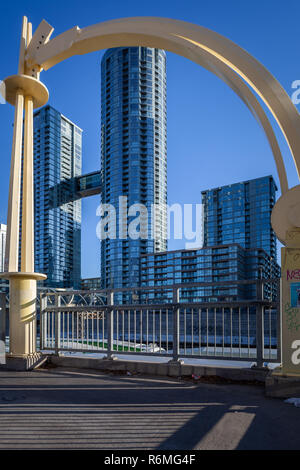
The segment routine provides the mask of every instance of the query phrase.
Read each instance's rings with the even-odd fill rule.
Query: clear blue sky
[[[194,203],[201,202],[201,190],[270,174],[278,181],[272,155],[264,134],[246,107],[230,89],[213,75],[186,59],[167,53],[168,136],[168,190],[169,202]],[[17,72],[19,41],[22,16],[27,15],[35,28],[44,17],[55,29],[54,36],[76,25],[83,27],[99,22],[120,17],[139,16],[158,16],[184,20],[210,28],[230,38],[252,54],[267,67],[291,96],[291,83],[300,78],[300,62],[299,35],[300,5],[299,0],[276,1],[270,0],[253,0],[246,2],[239,0],[216,0],[212,2],[199,0],[152,0],[147,2],[132,0],[97,1],[93,0],[54,0],[46,2],[16,0],[12,2],[2,2],[0,22],[1,60],[0,79]],[[72,58],[41,74],[41,79],[47,86],[50,92],[49,103],[76,123],[84,130],[83,145],[83,172],[99,169],[100,161],[100,63],[103,52],[97,52],[89,55]],[[96,235],[96,208],[99,203],[98,197],[83,200],[82,255],[82,273],[84,277],[99,276],[100,247]],[[0,143],[1,161],[0,184],[0,222],[6,222],[8,186],[13,116],[13,108],[9,105],[0,105]],[[297,185],[298,181],[288,149],[275,123],[275,129],[285,158],[290,186]],[[183,242],[170,241],[169,249],[183,248]]]

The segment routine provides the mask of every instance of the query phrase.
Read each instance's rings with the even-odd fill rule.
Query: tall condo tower
[[[71,287],[80,288],[81,268],[81,200],[75,200],[75,178],[81,174],[82,144],[82,130],[59,112],[50,106],[46,106],[34,113],[34,182],[35,202],[34,206],[35,214],[35,271],[47,274],[45,285],[56,287]]]
[[[167,215],[166,211],[167,195],[167,157],[166,134],[166,57],[164,51],[145,47],[130,47],[107,49],[101,63],[101,128],[102,204],[112,204],[116,211],[116,239],[108,238],[101,241],[101,279],[104,288],[134,287],[140,284],[139,256],[148,253],[167,250]],[[123,214],[134,204],[142,204],[147,208],[148,218],[147,233],[136,239],[124,234],[124,228],[128,230],[130,223],[135,217],[129,216],[124,227],[120,230],[119,218],[121,209]],[[160,210],[151,210],[154,204],[160,205]],[[123,196],[121,207],[119,205],[121,196]]]
[[[246,249],[262,248],[272,259],[276,261],[276,237],[271,225],[271,213],[276,201],[276,192],[277,188],[272,176],[263,177],[207,190],[202,192],[202,202],[204,206],[204,235],[203,233],[204,246],[210,246],[237,243]]]

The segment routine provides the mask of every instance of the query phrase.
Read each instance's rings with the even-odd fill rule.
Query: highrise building
[[[34,191],[35,201],[34,205],[35,215],[35,271],[47,274],[45,285],[56,287],[71,287],[80,288],[81,268],[81,200],[75,200],[76,186],[76,177],[81,175],[82,141],[82,130],[59,112],[48,105],[35,112],[34,117]]]
[[[0,224],[0,272],[4,272],[5,268],[4,270],[5,251],[6,241],[6,236],[7,226],[4,224]]]
[[[81,279],[81,289],[84,290],[90,290],[101,289],[101,281],[100,277],[95,277],[97,278],[87,278]]]
[[[180,299],[189,302],[214,302],[248,300],[255,299],[257,294],[255,283],[241,284],[234,282],[248,280],[267,279],[280,277],[280,267],[262,248],[246,249],[235,243],[189,250],[177,250],[141,256],[141,286],[152,287],[162,286],[163,290],[142,292],[142,301],[146,298],[149,303],[167,301],[172,302],[172,291],[171,287],[175,284],[181,284]],[[275,287],[266,284],[264,290],[264,297],[275,299],[276,291]],[[192,287],[193,283],[203,283],[203,287]],[[215,287],[211,283],[216,283]]]
[[[275,202],[275,193],[277,189],[272,176],[269,176],[208,190],[202,192],[203,211],[204,215],[203,232],[204,246],[200,249],[171,251],[173,252],[149,253],[140,257],[141,286],[171,286],[175,284],[212,283],[218,283],[217,286],[193,287],[181,288],[181,298],[190,301],[233,301],[255,299],[257,294],[255,284],[238,284],[233,281],[265,279],[276,278],[280,277],[280,268],[276,260],[276,239],[271,224],[271,212]],[[276,286],[265,284],[264,295],[268,298],[275,298],[276,292]],[[156,293],[160,300],[172,300],[172,292],[166,289],[162,296],[161,291]],[[154,292],[149,294],[145,291],[150,300],[157,300]]]
[[[102,204],[110,204],[116,209],[116,239],[106,239],[101,242],[101,276],[103,287],[128,287],[138,285],[140,281],[139,264],[140,256],[147,253],[163,251],[167,249],[167,215],[164,209],[152,221],[151,208],[153,204],[167,205],[167,163],[166,140],[166,57],[164,51],[145,47],[121,48],[107,49],[101,63],[101,114]],[[123,212],[136,203],[146,206],[148,213],[148,234],[139,239],[128,238],[123,228],[127,229],[132,217],[128,219],[127,227],[122,228],[122,235],[119,229],[119,196],[127,197],[127,201],[121,203]]]
[[[255,249],[260,248],[264,250],[272,259],[276,261],[276,237],[271,225],[271,214],[275,201],[275,196],[277,188],[272,176],[268,176],[203,191],[202,192],[202,201],[204,213],[203,234],[204,246],[213,246],[226,244],[237,243],[245,249]]]

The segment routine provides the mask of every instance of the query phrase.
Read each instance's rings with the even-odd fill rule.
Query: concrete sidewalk
[[[181,380],[149,377],[106,374],[98,371],[55,368],[23,372],[0,371],[0,449],[105,449],[109,450],[136,449],[184,450],[193,449],[300,449],[300,409],[284,403],[282,399],[265,398],[263,386],[241,385],[216,385],[203,383],[197,384]]]

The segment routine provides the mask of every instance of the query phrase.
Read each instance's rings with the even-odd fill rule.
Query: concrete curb
[[[227,367],[220,367],[210,366],[167,363],[159,363],[136,361],[112,360],[92,358],[66,357],[51,355],[48,358],[48,363],[58,367],[93,369],[113,372],[120,371],[154,376],[177,377],[192,377],[193,374],[200,377],[209,376],[215,376],[234,381],[256,381],[264,383],[269,370]]]

